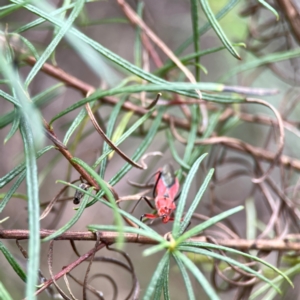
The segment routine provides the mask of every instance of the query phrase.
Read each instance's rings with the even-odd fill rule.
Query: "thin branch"
[[[105,133],[100,126],[96,120],[94,116],[90,106],[89,103],[86,103],[85,107],[88,114],[92,123],[96,130],[111,148],[115,151],[126,161],[133,166],[140,169],[144,169],[143,166],[137,163],[132,160],[119,148],[112,142]]]
[[[275,250],[280,251],[300,251],[300,235],[292,235],[287,235],[285,239],[275,239],[271,240],[263,239],[256,240],[236,239],[216,239],[216,241],[219,245],[242,250],[248,250],[253,249],[267,251],[271,251]],[[84,232],[76,231],[67,231],[54,240],[74,240],[96,241],[96,237],[95,234],[89,231]],[[29,230],[0,230],[0,239],[29,239]],[[157,244],[157,241],[153,240],[150,238],[130,233],[124,233],[124,241],[127,243],[152,244]],[[106,243],[114,243],[119,235],[119,232],[101,232],[101,240]],[[40,230],[40,237],[44,238],[55,232],[55,230]],[[79,258],[83,261],[91,257],[96,248],[94,248],[87,253]],[[189,239],[189,241],[200,242],[209,242],[205,236]],[[60,273],[55,276],[56,280],[64,275]],[[70,272],[75,266],[72,265],[65,273]],[[104,245],[99,245],[99,246],[104,247]],[[80,263],[76,263],[77,266]]]

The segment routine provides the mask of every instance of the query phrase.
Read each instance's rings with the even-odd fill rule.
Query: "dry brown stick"
[[[279,142],[278,149],[274,157],[274,159],[265,173],[259,178],[253,178],[252,181],[256,183],[264,181],[270,174],[273,169],[277,163],[282,153],[284,145],[284,136],[285,138],[283,122],[280,114],[274,106],[263,100],[259,99],[251,98],[247,98],[246,101],[248,103],[255,103],[266,106],[267,107],[272,110],[276,117],[278,122],[279,138]]]
[[[300,251],[300,235],[289,235],[283,240],[281,239],[263,239],[257,240],[235,239],[216,239],[216,240],[220,246],[224,246],[241,250],[247,250],[252,249],[268,251],[278,250],[279,251]],[[67,231],[54,240],[76,240],[95,241],[96,238],[95,234],[89,231],[84,232],[80,231]],[[19,230],[15,229],[13,230],[0,230],[0,239],[29,239],[29,230]],[[139,235],[138,240],[136,234],[128,233],[124,233],[125,243],[155,244],[159,243],[158,242],[150,238]],[[101,232],[101,240],[107,243],[114,243],[119,235],[119,232]],[[40,237],[42,238],[46,237],[55,232],[55,230],[40,230]],[[188,241],[201,242],[208,242],[206,236],[203,236],[190,239]],[[93,248],[86,256],[83,260],[89,259],[95,249]],[[62,273],[59,278],[63,276]],[[55,275],[56,281],[58,279]],[[290,237],[291,241],[288,241]],[[291,240],[297,240],[295,242]]]
[[[94,116],[90,106],[89,103],[86,103],[85,107],[90,119],[96,130],[102,137],[111,148],[115,151],[126,161],[133,166],[140,169],[144,169],[143,166],[137,163],[132,160],[122,151],[112,142],[101,128]]]
[[[290,25],[298,44],[300,44],[300,13],[298,10],[297,12],[296,5],[290,0],[277,0],[278,3],[282,9],[282,10],[286,16],[287,19]]]
[[[85,169],[84,169],[79,165],[73,161],[72,160],[73,156],[72,155],[68,149],[62,142],[58,140],[53,131],[45,120],[43,120],[44,126],[48,137],[51,136],[51,140],[55,145],[58,151],[60,151],[63,155],[69,162],[79,173],[90,185],[95,187],[96,190],[99,190],[99,187],[95,179],[88,174]]]

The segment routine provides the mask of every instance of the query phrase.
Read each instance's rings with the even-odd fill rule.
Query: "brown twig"
[[[252,249],[268,251],[276,250],[279,251],[300,251],[300,235],[294,235],[289,236],[288,234],[284,240],[280,239],[267,240],[267,239],[256,240],[236,239],[216,239],[219,245],[242,250],[248,250]],[[95,234],[88,231],[84,232],[76,231],[67,231],[54,240],[76,240],[95,241],[96,239]],[[0,239],[29,239],[29,230],[20,230],[16,229],[14,230],[0,230]],[[139,235],[138,240],[136,234],[126,233],[124,235],[124,239],[126,243],[157,244],[157,241],[153,240],[150,238]],[[114,243],[119,235],[118,232],[101,232],[101,240],[107,243]],[[94,248],[80,258],[80,263],[78,260],[71,265],[65,274],[82,262],[90,257],[95,249]],[[40,237],[42,238],[46,237],[55,232],[55,230],[40,230]],[[189,241],[208,242],[205,236],[193,238]],[[60,273],[55,276],[56,280],[64,275]],[[105,245],[99,245],[100,249]],[[296,242],[290,240],[297,240]]]
[[[140,169],[144,169],[143,166],[137,163],[132,160],[122,151],[109,139],[105,133],[101,128],[95,118],[92,111],[90,106],[89,103],[86,103],[85,107],[92,123],[94,126],[96,130],[102,137],[112,149],[118,153],[123,159],[133,166]]]

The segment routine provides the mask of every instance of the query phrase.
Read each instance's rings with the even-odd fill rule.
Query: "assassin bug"
[[[159,170],[155,177],[155,183],[153,191],[153,195],[155,203],[155,208],[151,203],[146,197],[142,197],[140,200],[144,199],[147,203],[152,209],[156,209],[157,213],[155,214],[143,214],[140,219],[146,218],[151,219],[161,218],[163,223],[166,223],[173,220],[172,214],[176,208],[175,201],[177,200],[176,197],[180,187],[179,182],[175,175],[172,167],[170,164],[166,164],[163,168]]]

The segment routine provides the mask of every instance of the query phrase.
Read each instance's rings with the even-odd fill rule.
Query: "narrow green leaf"
[[[149,256],[154,254],[164,249],[169,247],[170,246],[170,242],[166,241],[164,242],[163,242],[157,245],[151,247],[145,250],[143,253],[144,256]]]
[[[200,284],[207,295],[211,300],[218,300],[220,299],[205,277],[199,269],[190,259],[180,252],[176,251],[173,255],[174,256],[176,255],[178,260],[180,260],[195,277]]]
[[[17,10],[21,7],[23,6],[21,5],[5,5],[5,6],[1,8],[0,17],[1,18],[3,18],[8,15]]]
[[[163,280],[164,278],[163,286],[163,290],[164,300],[170,300],[171,298],[170,299],[169,282],[170,264],[170,260],[168,260],[168,261],[163,272]]]
[[[26,194],[18,193],[13,193],[11,197],[11,198],[15,198],[22,199],[27,201],[28,199],[27,195]],[[4,199],[7,194],[8,193],[1,193],[0,195],[0,199]],[[25,177],[24,178],[25,180]]]
[[[0,179],[0,188],[1,188],[7,184],[17,176],[24,170],[25,170],[25,163],[21,163],[8,173],[1,178]],[[38,151],[36,155],[36,159],[37,159],[47,152],[52,149],[54,149],[54,146],[46,146],[46,147]]]
[[[14,110],[14,116],[15,116],[13,120],[13,123],[9,132],[5,138],[4,140],[4,144],[6,144],[14,135],[18,129],[19,128],[20,120],[20,113],[19,115],[18,110],[16,107]]]
[[[59,229],[50,235],[41,240],[43,241],[41,242],[46,242],[56,238],[69,229],[79,220],[84,211],[89,198],[89,195],[85,194],[82,200],[78,209],[75,214],[72,218],[70,218],[72,219]],[[88,189],[91,190],[93,189]]]
[[[257,68],[264,65],[281,61],[287,60],[298,57],[300,56],[300,51],[299,47],[289,51],[277,52],[270,54],[264,56],[246,63],[243,63],[227,71],[225,75],[221,77],[220,81],[223,82],[229,78],[241,72],[247,71],[248,70]]]
[[[161,275],[167,263],[170,258],[170,256],[169,252],[166,252],[158,264],[156,269],[154,273],[143,297],[143,300],[150,300],[154,292],[158,281],[161,277]]]
[[[278,21],[279,19],[279,15],[277,11],[269,4],[265,1],[263,0],[258,0],[258,2],[262,4],[266,9],[270,11],[276,16],[276,20]]]
[[[175,214],[175,219],[173,224],[172,235],[175,237],[177,237],[179,233],[180,229],[180,224],[184,209],[187,197],[190,187],[192,181],[198,169],[200,164],[205,157],[206,157],[207,153],[205,154],[204,154],[200,157],[197,160],[193,165],[191,169],[188,174],[182,189],[181,194]]]
[[[24,87],[17,70],[13,68],[11,61],[7,60],[4,51],[0,48],[0,60],[1,70],[4,77],[10,81],[10,85],[14,95],[19,104],[22,108],[22,114],[27,116],[27,120],[32,132],[34,129],[35,134],[35,138],[34,140],[35,144],[39,145],[43,144],[44,138],[43,128],[41,120],[39,113],[33,104],[27,91]]]
[[[8,292],[5,288],[3,284],[0,281],[0,299],[5,300],[13,300],[9,293]]]
[[[217,47],[211,48],[197,52],[192,53],[185,56],[179,57],[179,60],[184,64],[185,64],[194,59],[198,57],[200,58],[201,57],[210,54],[226,49],[226,47],[224,46],[219,46],[221,47]],[[162,67],[155,70],[154,73],[157,76],[164,76],[167,72],[176,67],[178,66],[171,61],[169,62],[168,62]],[[231,45],[238,47],[244,47],[247,46],[243,43],[234,43]]]
[[[5,99],[14,104],[15,106],[20,107],[21,107],[21,105],[17,99],[12,96],[1,90],[0,91],[0,96]]]
[[[291,286],[294,286],[292,282],[286,274],[271,264],[258,257],[254,255],[251,255],[241,251],[227,247],[204,242],[196,242],[193,241],[189,242],[184,242],[180,245],[185,246],[190,246],[200,248],[211,249],[222,250],[233,254],[240,255],[249,259],[254,260],[268,267],[276,272],[276,273],[280,274],[280,275],[281,280],[282,278],[286,279]]]
[[[72,123],[69,127],[67,131],[63,140],[63,144],[66,145],[68,144],[70,138],[75,131],[82,122],[83,122],[87,115],[87,112],[85,108],[83,108],[79,113]],[[90,104],[91,110],[95,104],[95,102],[91,102]]]
[[[66,33],[71,27],[73,23],[79,14],[83,7],[85,2],[84,0],[77,0],[75,3],[74,8],[71,13],[67,21],[63,22],[63,25],[59,30],[56,35],[51,42],[44,51],[33,67],[30,71],[25,81],[25,86],[28,87],[31,82],[36,75],[50,56]]]
[[[53,65],[57,65],[56,59],[55,56],[55,50],[51,53],[50,58]],[[62,7],[66,7],[73,1],[69,0],[64,0],[61,6]],[[59,32],[59,27],[54,27],[53,34],[53,39]],[[66,10],[59,15],[60,19],[65,20],[66,12]]]
[[[258,297],[260,296],[267,291],[270,287],[267,283],[256,290],[250,295],[249,300],[253,300]],[[295,266],[289,268],[284,272],[282,272],[284,275],[292,277],[300,273],[300,264],[296,264]],[[278,276],[272,280],[273,284],[277,285],[275,286],[280,286],[282,283],[283,277],[280,275]]]
[[[215,18],[218,20],[221,20],[225,15],[237,5],[240,0],[231,0],[216,14]],[[182,43],[174,52],[177,56],[181,54],[193,41],[194,35],[191,35],[187,40]],[[210,22],[206,22],[205,25],[198,29],[199,35],[201,36],[207,32],[211,27],[211,23]],[[166,62],[169,63],[169,62],[170,61]]]
[[[179,235],[183,234],[183,233],[187,227],[190,222],[191,219],[194,212],[198,206],[199,203],[202,198],[203,195],[206,190],[209,183],[214,172],[214,169],[210,169],[210,170],[197,193],[194,200],[192,202],[186,214],[185,215],[184,219],[180,226]]]
[[[240,206],[233,208],[226,211],[217,215],[202,223],[194,227],[180,236],[178,238],[176,241],[178,244],[189,238],[198,234],[204,230],[212,226],[218,222],[244,209],[244,207],[243,206]]]
[[[218,22],[211,9],[209,5],[208,0],[200,0],[200,1],[203,11],[205,14],[212,27],[220,39],[223,44],[228,50],[232,55],[238,59],[241,59],[239,55],[234,48],[226,36]]]
[[[143,92],[143,91],[150,92],[158,92],[163,90],[177,92],[176,89],[180,88],[182,91],[187,90],[202,89],[199,87],[206,87],[208,90],[212,85],[200,83],[196,84],[177,82],[176,83],[162,84],[135,85],[112,89],[104,91],[103,90],[95,91],[92,95],[81,100],[72,105],[64,110],[58,114],[50,121],[50,125],[56,120],[60,118],[70,112],[88,103],[103,97],[126,93],[129,94]],[[225,96],[215,95],[211,95],[202,93],[204,99],[210,101],[216,101],[213,99],[219,99],[215,102],[222,102],[227,103],[227,99],[231,102],[239,102],[244,101],[245,98],[240,97],[234,98],[230,98]],[[219,84],[213,84],[214,90],[217,86],[219,87],[223,85]],[[194,97],[198,98],[197,96]]]
[[[13,121],[14,117],[14,115],[15,111],[13,110],[8,113],[4,114],[5,115],[0,116],[0,129],[4,128],[5,127]]]
[[[22,116],[20,122],[20,131],[23,139],[26,161],[26,183],[28,198],[28,207],[29,229],[30,233],[29,240],[29,246],[28,255],[29,257],[27,269],[27,274],[26,297],[29,299],[36,299],[36,296],[34,296],[36,289],[36,285],[38,280],[38,276],[40,253],[40,238],[39,207],[39,190],[36,157],[34,145],[33,134],[31,130],[30,126],[25,116]]]
[[[32,101],[36,107],[39,107],[56,97],[60,94],[62,90],[61,87],[65,85],[62,82],[51,87],[40,93],[32,98]],[[15,115],[14,111],[12,111],[0,117],[0,129],[4,128],[6,126],[14,120]]]
[[[10,252],[0,240],[0,250],[3,254],[8,262],[14,270],[19,277],[20,277],[22,281],[26,282],[27,278],[25,273],[16,260]],[[0,299],[2,299],[1,296]]]
[[[198,17],[199,19],[198,12],[198,0],[190,0],[191,6],[191,14],[192,20],[193,36],[194,50],[196,53],[199,52],[199,48],[200,38],[198,30],[199,22]],[[199,57],[195,57],[195,67],[196,65],[195,72],[195,77],[197,82],[201,81],[200,80],[200,71],[199,67],[200,61]]]
[[[173,255],[174,258],[181,272],[183,279],[184,282],[187,290],[188,298],[190,300],[196,300],[193,289],[192,284],[190,280],[189,276],[183,263],[178,257],[177,255]]]
[[[4,198],[3,199],[0,203],[0,213],[1,213],[15,192],[21,184],[25,179],[26,175],[26,173],[24,170],[16,181],[11,187],[10,190],[6,193]]]
[[[164,277],[169,275],[166,275],[166,269],[168,269],[169,261],[170,260],[168,260],[162,272],[158,281],[157,282],[155,289],[154,294],[152,298],[154,300],[161,300],[161,296],[164,284]]]
[[[179,165],[188,170],[190,169],[190,166],[187,164],[182,160],[177,152],[176,147],[175,148],[173,137],[170,130],[168,130],[166,131],[167,139],[169,146],[171,152],[174,159]]]
[[[219,260],[226,262],[229,264],[233,265],[245,271],[254,275],[260,279],[266,282],[274,288],[277,292],[281,294],[280,290],[272,281],[268,279],[259,272],[256,271],[242,263],[227,256],[224,256],[220,254],[210,251],[203,249],[191,247],[181,246],[178,249],[181,251],[189,252],[207,256]]]
[[[141,29],[137,24],[136,29],[135,37],[134,52],[134,57],[135,65],[141,68],[142,68],[142,52],[141,33]],[[137,4],[137,14],[141,19],[143,13],[144,3],[140,1]]]
[[[87,112],[85,108],[83,108],[76,117],[69,128],[68,129],[63,140],[63,144],[66,145],[68,144],[69,140],[74,132],[86,117],[87,116]]]
[[[17,29],[13,31],[16,33],[21,33],[29,30],[47,21],[43,18],[39,18],[35,20],[20,27]],[[56,9],[49,13],[50,14],[53,16],[59,15],[60,14],[74,7],[75,3],[71,3],[70,5],[61,7],[57,9]],[[90,1],[85,1],[88,2],[92,2]]]

